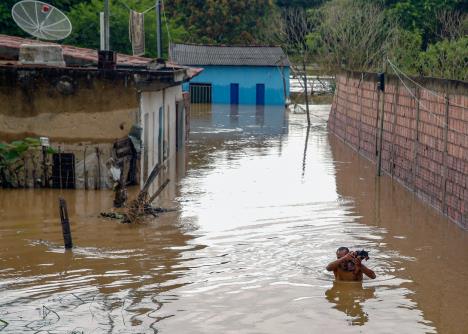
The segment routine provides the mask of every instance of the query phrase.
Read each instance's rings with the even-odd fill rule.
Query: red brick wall
[[[427,78],[415,79],[421,87],[405,79],[406,87],[398,77],[386,74],[385,94],[380,93],[377,88],[377,74],[345,72],[337,76],[335,94],[329,119],[329,130],[369,160],[377,163],[380,123],[379,114],[381,99],[385,98],[382,139],[382,171],[395,178],[425,201],[465,228],[468,227],[468,83],[464,82]],[[448,97],[448,107],[446,101]]]

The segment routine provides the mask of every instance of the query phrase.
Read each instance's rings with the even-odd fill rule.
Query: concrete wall
[[[204,66],[203,72],[190,81],[194,83],[212,83],[212,102],[216,104],[230,104],[230,83],[239,83],[239,104],[256,104],[256,84],[265,84],[265,104],[280,105],[285,105],[285,94],[284,83],[286,86],[286,97],[289,96],[289,67],[273,67],[261,66],[256,67],[252,66]],[[185,84],[183,89],[188,91],[188,84]]]
[[[329,119],[329,130],[365,157],[376,163],[379,146],[380,120],[378,114],[379,103],[384,99],[384,109],[382,139],[382,167],[383,171],[403,184],[420,198],[465,228],[468,228],[468,86],[466,82],[444,80],[428,78],[416,79],[420,86],[405,80],[406,87],[396,76],[387,75],[385,94],[381,94],[377,89],[377,76],[371,73],[348,73],[337,75],[335,95]]]
[[[176,142],[177,130],[182,131],[182,137],[185,143],[185,125],[181,128],[177,129],[176,122],[176,104],[179,103],[183,106],[182,86],[175,86],[155,92],[142,92],[140,97],[141,105],[141,125],[143,129],[143,148],[141,162],[141,185],[154,167],[161,161],[166,167],[160,174],[159,181],[155,182],[150,189],[150,193],[156,192],[157,186],[167,178],[175,181],[176,165]],[[185,113],[181,112],[180,116],[184,118],[182,124],[185,124]],[[162,120],[162,131],[160,131],[160,120]]]
[[[138,109],[137,91],[133,88],[133,81],[128,75],[95,71],[49,68],[9,68],[0,69],[0,140],[6,141],[23,138],[27,136],[48,136],[54,142],[93,142],[97,143],[110,142],[127,135],[131,127],[136,121],[136,116]]]
[[[98,70],[61,68],[0,66],[0,142],[7,142],[28,137],[49,137],[51,145],[56,151],[75,154],[76,188],[84,188],[86,183],[89,189],[109,187],[110,183],[105,163],[111,156],[114,141],[128,135],[131,126],[137,122],[138,106],[137,91],[131,74]],[[25,185],[31,187],[35,184],[33,180],[43,176],[41,152],[31,152],[27,157],[24,179]]]

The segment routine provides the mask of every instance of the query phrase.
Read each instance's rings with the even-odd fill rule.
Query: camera
[[[359,251],[355,251],[356,257],[360,258],[361,260],[364,259],[368,259],[369,257],[369,252],[364,250],[357,250]]]

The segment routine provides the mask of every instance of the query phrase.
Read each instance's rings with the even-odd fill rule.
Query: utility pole
[[[157,29],[156,34],[157,38],[156,42],[157,48],[157,58],[161,58],[162,56],[161,51],[162,53],[162,34],[161,15],[161,2],[160,0],[156,0],[156,24]]]
[[[104,0],[104,50],[109,51],[110,49],[110,38],[109,33],[110,35],[109,22],[110,13],[109,6],[109,0]]]

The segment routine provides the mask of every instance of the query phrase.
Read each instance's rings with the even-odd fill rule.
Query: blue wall
[[[286,95],[289,96],[289,67],[285,67],[281,70],[281,67],[253,66],[203,66],[204,70],[201,74],[192,79],[190,82],[195,83],[212,83],[212,103],[219,104],[230,104],[230,83],[239,83],[239,104],[256,104],[256,84],[265,84],[265,105],[285,105],[282,70],[286,82]],[[189,87],[187,83],[183,85],[184,91],[188,91]]]

